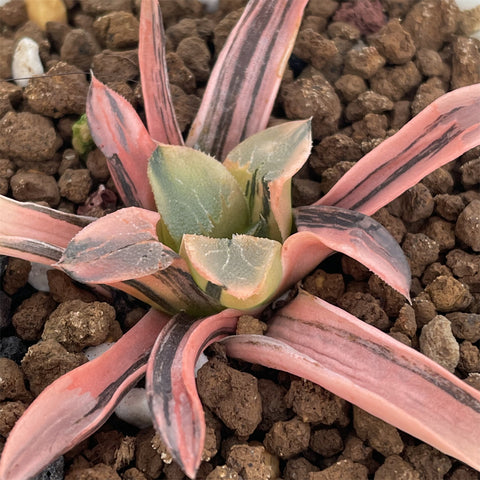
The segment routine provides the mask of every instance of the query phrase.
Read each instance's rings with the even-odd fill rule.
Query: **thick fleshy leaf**
[[[212,157],[187,147],[160,145],[153,153],[149,162],[148,173],[158,210],[161,216],[158,232],[161,241],[178,251],[184,234],[196,234],[214,237],[229,237],[233,234],[244,232],[247,227],[248,213],[246,201],[238,184],[229,171]]]
[[[446,453],[455,457],[476,469],[480,469],[480,392],[467,384],[425,356],[342,310],[302,291],[294,301],[278,312],[269,323],[268,336],[285,343],[315,361],[316,365],[312,366],[290,361],[287,356],[281,364],[268,363],[272,359],[271,352],[262,354],[261,358],[250,357],[250,349],[242,348],[242,358],[278,368],[311,380],[374,415]],[[277,354],[277,360],[283,360]]]
[[[328,193],[316,203],[354,209],[370,215],[416,184],[424,177],[436,169],[458,157],[468,150],[480,144],[480,83],[458,89],[448,93],[437,99],[411,120],[394,135],[383,142],[364,157],[342,177]]]
[[[25,480],[35,475],[60,455],[70,449],[97,430],[108,418],[123,395],[145,372],[149,353],[160,331],[170,318],[154,310],[150,310],[142,319],[102,356],[83,365],[61,377],[44,390],[35,400],[17,422],[9,436],[0,460],[0,480]]]
[[[98,283],[107,284],[128,293],[158,309],[173,314],[183,310],[193,315],[202,315],[214,313],[222,309],[221,305],[200,290],[189,273],[186,262],[175,252],[158,241],[156,235],[156,225],[159,219],[159,213],[131,206],[98,219],[76,235],[69,244],[64,254],[56,266],[67,273],[71,278],[84,283]]]
[[[155,344],[148,364],[146,378],[147,392],[155,426],[174,459],[190,478],[194,478],[201,461],[205,435],[205,424],[203,408],[197,393],[194,370],[199,354],[211,343],[235,331],[237,320],[241,312],[230,310],[226,310],[218,314],[196,322],[181,314],[174,317],[161,333]]]
[[[261,0],[248,3],[240,20],[229,36],[225,45],[220,54],[210,77],[200,108],[189,135],[187,144],[210,154],[221,160],[242,140],[266,128],[283,73],[293,46],[307,0]]]
[[[109,283],[146,276],[169,267],[178,255],[169,248],[158,242],[156,234],[156,224],[160,218],[158,213],[135,207],[130,207],[116,211],[97,220],[79,232],[71,241],[57,265],[71,277],[83,283]]]
[[[91,83],[87,100],[86,113],[92,137],[97,145],[107,158],[109,170],[114,181],[118,192],[125,205],[141,207],[155,211],[155,202],[148,182],[147,173],[148,160],[157,144],[151,137],[131,104],[121,96],[100,82],[92,75]]]
[[[142,0],[141,7],[139,41],[139,60],[143,98],[149,133],[158,142],[169,144],[182,145],[183,141],[177,122],[170,92],[165,53],[165,36],[161,11],[158,0]]]
[[[81,229],[89,224],[93,219],[89,217],[84,217],[66,213],[32,203],[23,203],[0,195],[0,209],[2,215],[0,223],[0,254],[11,256],[50,265],[59,259],[64,249],[68,243]]]
[[[209,295],[227,307],[243,309],[250,309],[266,302],[276,290],[282,277],[281,254],[281,244],[273,240],[245,235],[235,235],[230,239],[218,239],[195,235],[185,235],[182,243],[181,254],[187,261],[192,275],[199,286]]]
[[[311,121],[303,121],[287,122],[277,126],[269,128],[246,139],[231,151],[227,156],[223,165],[231,172],[239,184],[247,200],[250,213],[250,224],[254,225],[263,220],[267,222],[268,228],[267,237],[283,242],[290,233],[292,224],[291,201],[291,178],[305,163],[310,153],[311,147]]]
[[[313,233],[321,242],[325,246],[349,256],[360,262],[407,298],[409,297],[411,274],[408,262],[399,244],[383,226],[370,217],[355,211],[337,207],[323,206],[308,206],[295,209],[295,217],[297,229],[301,232],[305,231]]]

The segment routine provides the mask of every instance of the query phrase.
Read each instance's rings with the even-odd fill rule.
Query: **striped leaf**
[[[220,54],[210,77],[198,114],[194,121],[186,144],[223,160],[228,152],[244,139],[266,128],[283,73],[293,46],[307,0],[259,0],[248,3],[241,18],[229,36],[225,45]]]
[[[174,317],[161,333],[154,347],[148,364],[146,378],[147,392],[155,426],[174,459],[190,478],[194,478],[201,461],[205,435],[205,424],[203,408],[197,393],[194,370],[199,355],[209,344],[222,338],[226,335],[234,332],[238,317],[242,313],[231,310],[226,310],[218,314],[196,322],[181,314]]]
[[[360,262],[408,299],[410,286],[411,274],[408,261],[398,243],[384,227],[370,217],[355,211],[329,206],[308,206],[296,209],[295,216],[298,232],[312,232],[323,245],[331,249],[345,254]]]
[[[168,317],[154,310],[150,310],[143,318],[104,354],[57,379],[40,394],[17,422],[9,435],[0,460],[0,480],[24,480],[35,476],[59,456],[69,450],[96,431],[108,418],[126,391],[145,373],[147,359],[157,336],[168,321]]]
[[[467,384],[422,354],[342,310],[302,291],[297,298],[277,313],[269,323],[268,336],[288,345],[301,354],[295,362],[285,350],[278,348],[275,355],[272,348],[255,355],[253,346],[241,350],[241,359],[284,370],[314,382],[374,415],[442,451],[480,470],[480,451],[478,447],[480,440],[480,392]],[[303,354],[311,359],[300,360]],[[228,354],[233,353],[227,345]]]
[[[314,205],[328,205],[357,210],[369,216],[390,202],[434,170],[458,157],[473,147],[480,145],[480,83],[459,89],[448,93],[436,100],[416,116],[394,135],[384,141],[360,160],[337,182],[331,190]],[[332,250],[323,244],[311,233],[304,231],[291,236],[285,241],[282,253],[282,261],[284,276],[278,292],[283,291],[300,280],[330,254]]]
[[[235,235],[230,239],[218,239],[195,235],[184,235],[180,254],[187,260],[191,274],[202,290],[225,306],[245,310],[253,308],[264,303],[271,298],[277,288],[282,276],[281,255],[281,244],[273,240],[245,235]]]
[[[91,83],[87,100],[86,114],[92,137],[99,148],[106,156],[110,173],[120,196],[125,205],[141,207],[155,211],[155,204],[152,192],[148,185],[147,170],[148,160],[156,146],[133,107],[127,100],[100,82],[92,75]]]
[[[247,227],[248,213],[246,201],[238,184],[225,167],[210,156],[187,147],[160,145],[153,153],[149,161],[148,173],[158,210],[161,215],[158,231],[160,241],[178,251],[184,234],[196,234],[214,237],[229,237],[235,233],[245,231]]]
[[[250,225],[255,225],[265,221],[267,229],[264,236],[280,241],[286,240],[291,231],[292,220],[291,207],[291,178],[305,163],[310,153],[311,147],[311,130],[310,121],[285,122],[278,126],[272,127],[249,137],[232,150],[227,156],[223,165],[231,172],[239,184],[247,200],[250,213]]]
[[[336,206],[358,210],[369,216],[413,186],[434,170],[455,159],[470,149],[480,144],[480,83],[452,91],[437,99],[411,120],[393,136],[387,139],[365,156],[341,178],[327,194],[315,204]]]
[[[182,145],[183,141],[177,122],[170,92],[165,53],[165,35],[161,11],[158,0],[142,0],[141,7],[139,41],[139,62],[145,111],[149,134],[158,142],[169,144]]]
[[[68,245],[63,256],[55,266],[79,282],[107,284],[128,293],[158,309],[173,314],[183,310],[193,315],[202,315],[214,313],[222,309],[219,303],[202,292],[191,277],[186,263],[178,254],[158,241],[156,234],[156,225],[159,219],[158,213],[134,207],[119,210],[95,221],[76,235]]]
[[[159,242],[156,236],[156,224],[159,219],[158,213],[134,207],[129,207],[114,212],[99,219],[80,231],[68,245],[63,256],[56,266],[76,280],[85,283],[109,283],[146,276],[169,267],[178,255],[170,249]]]
[[[0,254],[11,256],[50,265],[58,260],[69,242],[81,229],[90,223],[93,219],[89,217],[84,217],[66,213],[36,204],[19,202],[0,195],[0,209],[2,213],[0,225]]]

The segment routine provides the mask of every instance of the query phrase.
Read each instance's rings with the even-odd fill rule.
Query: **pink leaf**
[[[202,292],[191,277],[186,262],[175,252],[158,241],[156,234],[156,225],[160,217],[158,213],[135,207],[122,209],[98,219],[76,235],[69,244],[63,256],[55,266],[64,271],[75,280],[85,283],[104,283],[128,293],[156,308],[171,314],[183,311],[193,315],[203,315],[217,312],[223,308],[218,302]]]
[[[295,300],[278,312],[270,322],[267,336],[293,347],[296,353],[278,346],[262,348],[262,338],[254,345],[244,346],[235,351],[228,345],[243,341],[227,339],[228,353],[249,361],[284,370],[312,381],[376,416],[480,471],[480,393],[431,360],[375,328],[359,320],[346,312],[302,291]],[[294,362],[292,355],[298,355]]]
[[[170,92],[165,55],[165,35],[160,7],[157,0],[143,0],[141,5],[139,51],[139,60],[143,95],[148,127],[151,136],[158,142],[174,145],[183,145],[183,140],[178,126]]]
[[[63,256],[56,266],[59,267],[74,279],[84,283],[111,283],[155,273],[158,269],[167,268],[178,255],[170,249],[159,243],[156,234],[156,224],[160,217],[158,213],[135,207],[129,207],[117,211],[100,218],[83,229],[74,237],[68,245]]]
[[[436,169],[458,157],[468,150],[480,144],[480,83],[449,92],[432,103],[409,122],[397,133],[383,142],[359,161],[341,178],[327,194],[315,204],[336,206],[357,210],[370,215],[416,184],[424,177]]]
[[[57,261],[70,240],[84,227],[94,219],[70,214],[32,203],[22,203],[0,195],[0,209],[2,213],[2,218],[0,224],[0,254],[17,257],[50,265]]]
[[[155,141],[151,138],[132,105],[120,95],[110,89],[99,81],[92,75],[92,79],[87,101],[87,117],[92,137],[97,145],[107,158],[110,172],[120,196],[126,206],[140,206],[147,209],[155,210],[155,204],[147,176],[147,167],[149,158],[156,146]]]
[[[219,56],[211,75],[197,116],[193,124],[187,141],[188,145],[211,154],[220,160],[241,141],[266,127],[287,61],[293,46],[307,0],[259,0],[248,4],[238,23],[231,33]]]
[[[0,480],[24,480],[35,475],[60,455],[66,452],[94,432],[104,423],[124,394],[145,372],[148,356],[156,338],[163,327],[169,320],[168,316],[151,309],[140,321],[103,355],[81,366],[61,377],[44,390],[30,406],[18,421],[9,436],[3,451],[0,463]]]
[[[193,479],[200,464],[205,435],[205,423],[203,409],[196,388],[194,369],[199,355],[209,344],[234,332],[240,311],[226,310],[218,314],[195,322],[182,314],[175,316],[158,337],[148,364],[146,377],[147,393],[154,420],[154,424],[174,459],[188,476]]]
[[[295,212],[295,216],[297,228],[300,232],[310,232],[317,236],[321,243],[335,251],[341,252],[357,260],[367,267],[408,299],[410,286],[411,275],[409,265],[402,250],[397,242],[386,229],[372,218],[355,211],[336,207],[322,206],[318,205],[298,208]]]
[[[468,150],[480,144],[480,83],[450,92],[435,101],[415,117],[393,136],[387,139],[364,157],[341,178],[330,191],[313,205],[328,205],[357,210],[365,214],[370,215],[394,199],[434,170],[456,158]],[[279,293],[302,279],[333,251],[320,243],[312,233],[300,232],[291,236],[285,241],[282,252],[283,278]]]

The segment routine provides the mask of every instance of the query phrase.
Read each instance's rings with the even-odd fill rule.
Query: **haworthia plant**
[[[480,143],[480,84],[464,88],[439,98],[402,129],[363,158],[316,204],[293,210],[293,230],[289,179],[306,162],[311,144],[309,120],[287,123],[264,130],[307,0],[251,0],[219,56],[185,147],[174,116],[165,63],[164,34],[158,0],[142,0],[139,53],[148,130],[127,101],[93,77],[86,107],[91,136],[106,155],[118,192],[127,207],[97,220],[0,198],[0,253],[36,261],[58,268],[85,284],[104,284],[127,292],[152,306],[148,314],[104,355],[56,380],[33,402],[10,433],[0,460],[0,480],[26,480],[97,428],[106,420],[127,388],[145,372],[149,401],[155,426],[176,461],[193,480],[200,462],[205,432],[203,411],[195,386],[194,367],[199,354],[209,343],[223,339],[230,355],[294,373],[315,382],[449,454],[480,470],[479,438],[480,416],[479,393],[422,355],[337,308],[302,292],[271,319],[267,336],[233,336],[239,316],[247,311],[259,313],[335,250],[356,258],[408,299],[410,275],[407,262],[398,245],[383,227],[368,216],[435,169]],[[440,409],[450,415],[436,415]]]

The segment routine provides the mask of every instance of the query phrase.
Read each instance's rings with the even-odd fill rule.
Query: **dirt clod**
[[[354,405],[353,412],[353,421],[355,430],[359,438],[367,442],[374,449],[385,456],[396,454],[400,454],[404,448],[404,444],[397,429],[394,427],[371,415]]]
[[[453,372],[459,361],[460,356],[459,345],[452,333],[450,322],[446,317],[439,315],[431,320],[428,324],[423,327],[419,338],[420,348],[421,352],[444,367],[449,371]]]
[[[56,307],[56,303],[48,293],[42,292],[36,292],[30,297],[23,301],[17,309],[12,318],[12,322],[19,337],[28,341],[39,341],[45,323],[48,317]]]
[[[79,366],[88,360],[83,353],[69,353],[64,347],[54,340],[47,340],[38,343],[30,347],[22,361],[21,366],[29,382],[31,392],[37,396],[42,390],[56,379],[71,370]]]
[[[241,436],[250,435],[260,423],[262,407],[261,397],[258,391],[257,379],[251,375],[237,371],[217,359],[212,359],[199,370],[197,376],[197,387],[200,396],[205,405],[209,408],[231,429]]]
[[[343,479],[358,480],[367,480],[368,476],[368,469],[364,465],[345,459],[346,460],[341,460],[331,466],[320,472],[315,472],[310,474],[309,480],[339,480]]]
[[[3,280],[2,285],[3,289],[6,294],[11,295],[17,292],[21,288],[26,285],[31,268],[30,262],[21,259],[13,258],[9,258],[8,263],[3,276]]]
[[[85,303],[79,300],[71,300],[60,304],[51,314],[46,322],[42,336],[42,340],[55,340],[70,352],[80,352],[86,347],[98,345],[106,341],[111,330],[115,317],[115,310],[109,304],[102,302]]]
[[[253,444],[238,444],[233,446],[229,452],[226,461],[226,465],[238,473],[239,476],[245,480],[273,480],[279,476],[279,468],[278,459],[272,455],[261,445]]]
[[[310,428],[309,424],[304,422],[297,416],[288,421],[276,422],[265,436],[264,444],[267,450],[272,453],[283,459],[287,459],[299,454],[308,448],[310,440]]]
[[[474,200],[468,204],[460,214],[456,223],[455,230],[456,236],[476,252],[480,251],[480,200]]]
[[[0,401],[9,400],[16,400],[25,401],[30,399],[30,394],[26,391],[24,374],[17,364],[12,360],[5,358],[0,358]]]
[[[432,281],[432,283],[426,287],[426,291],[429,295],[437,310],[441,312],[451,312],[464,309],[468,307],[472,301],[472,297],[467,287],[452,276],[440,275]]]
[[[402,459],[399,455],[390,455],[385,460],[384,464],[379,467],[375,474],[375,480],[421,480],[420,474],[407,462]]]

